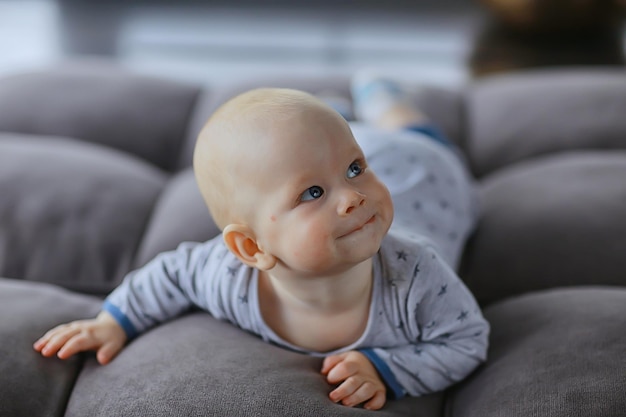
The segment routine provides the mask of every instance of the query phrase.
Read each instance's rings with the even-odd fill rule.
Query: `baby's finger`
[[[98,349],[96,357],[98,362],[102,365],[108,364],[120,351],[123,347],[123,344],[110,342],[105,344],[99,349]]]
[[[58,352],[63,346],[66,342],[79,332],[79,330],[66,325],[65,327],[59,329],[51,335],[41,350],[42,355],[48,357],[52,356]]]
[[[41,352],[41,351],[45,346],[47,342],[47,339],[44,339],[43,337],[34,342],[33,347],[37,352]]]
[[[332,355],[328,356],[324,359],[323,364],[321,371],[321,373],[325,375],[339,363],[344,359],[344,355],[340,354],[335,354],[337,355]]]
[[[374,396],[369,401],[364,404],[364,408],[370,410],[377,410],[383,407],[386,401],[386,393],[383,391],[377,391]]]
[[[341,382],[356,374],[359,370],[358,365],[354,362],[346,360],[343,360],[330,369],[327,375],[327,381],[332,384],[336,384]]]
[[[97,349],[101,346],[101,342],[96,339],[85,332],[80,332],[75,334],[70,338],[66,342],[60,349],[57,354],[58,357],[62,359],[66,359],[77,353],[84,351]]]
[[[352,376],[347,379],[342,383],[334,390],[329,394],[330,399],[334,402],[338,402],[344,400],[351,395],[352,395],[360,388],[363,383],[363,380],[357,376]]]
[[[355,391],[351,395],[345,396],[342,400],[342,404],[349,406],[355,406],[371,399],[375,396],[376,392],[374,385],[369,382],[366,382],[359,385]]]
[[[49,330],[32,345],[37,351],[41,351],[44,346],[57,334],[67,330],[67,325],[60,325]]]

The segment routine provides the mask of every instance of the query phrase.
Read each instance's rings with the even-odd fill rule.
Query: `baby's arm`
[[[127,339],[126,334],[122,328],[110,314],[104,311],[94,319],[76,321],[55,327],[34,343],[34,349],[46,357],[50,357],[56,354],[60,359],[66,359],[79,352],[92,350],[96,352],[98,362],[103,365],[109,363],[123,347]]]
[[[162,253],[143,267],[129,274],[121,285],[108,296],[103,305],[103,309],[116,319],[126,333],[128,339],[132,339],[147,330],[159,324],[179,316],[194,306],[213,313],[207,304],[207,294],[213,290],[208,288],[215,280],[210,279],[215,276],[216,250],[228,251],[223,245],[217,249],[214,240],[202,244],[192,243],[183,243],[174,251]]]
[[[81,351],[97,350],[97,359],[102,364],[109,363],[122,348],[127,340],[131,339],[151,327],[180,314],[196,304],[208,309],[201,301],[205,296],[206,288],[199,284],[198,275],[212,272],[202,268],[210,264],[207,260],[211,255],[215,246],[208,242],[202,245],[190,244],[181,244],[177,250],[161,254],[145,266],[129,274],[124,281],[105,301],[102,312],[95,319],[78,321],[58,326],[48,332],[34,344],[34,348],[45,356],[56,355],[63,360]]]
[[[405,395],[418,396],[443,390],[466,377],[482,362],[486,359],[488,344],[489,324],[483,317],[473,296],[451,268],[441,260],[439,255],[432,249],[425,247],[415,269],[416,273],[402,303],[402,310],[396,317],[403,317],[399,325],[413,342],[389,348],[376,348],[360,350],[372,361],[394,398]]]
[[[339,402],[347,406],[353,406],[364,403],[364,408],[372,410],[380,409],[385,404],[386,398],[386,389],[375,368],[366,356],[360,352],[356,351],[350,351],[343,353],[329,356],[325,358],[321,372],[327,377],[327,381],[331,384],[338,384],[340,385],[329,394],[332,401]]]

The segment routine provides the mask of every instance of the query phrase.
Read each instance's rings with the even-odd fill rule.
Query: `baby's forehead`
[[[246,92],[235,97],[228,102],[226,106],[231,106],[237,109],[242,109],[252,113],[257,112],[266,113],[267,110],[276,110],[280,112],[298,111],[302,109],[309,108],[323,107],[324,103],[312,95],[303,91],[283,88],[260,88]]]
[[[262,157],[265,152],[278,152],[314,141],[321,137],[332,137],[339,141],[344,137],[352,137],[350,129],[344,119],[330,108],[314,97],[301,91],[284,89],[257,89],[236,97],[216,112],[211,122],[211,128],[207,130],[207,138],[212,144],[212,154],[220,153],[226,158],[249,157],[245,148],[251,148]],[[314,131],[321,135],[309,134]]]

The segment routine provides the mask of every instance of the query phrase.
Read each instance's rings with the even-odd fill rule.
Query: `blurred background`
[[[626,0],[420,0],[351,1],[333,0],[253,1],[247,0],[201,1],[197,0],[161,1],[0,0],[0,75],[37,68],[69,59],[89,57],[112,59],[136,71],[198,83],[209,84],[267,75],[287,74],[296,75],[350,74],[359,69],[368,68],[403,79],[442,85],[455,85],[477,77],[528,68],[570,65],[601,65],[624,66],[626,32],[623,23]]]

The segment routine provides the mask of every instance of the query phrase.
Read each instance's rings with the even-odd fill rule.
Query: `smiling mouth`
[[[373,215],[364,223],[360,226],[348,232],[341,236],[339,237],[344,237],[361,230],[367,225],[368,225],[374,222],[376,217],[377,216]]]

